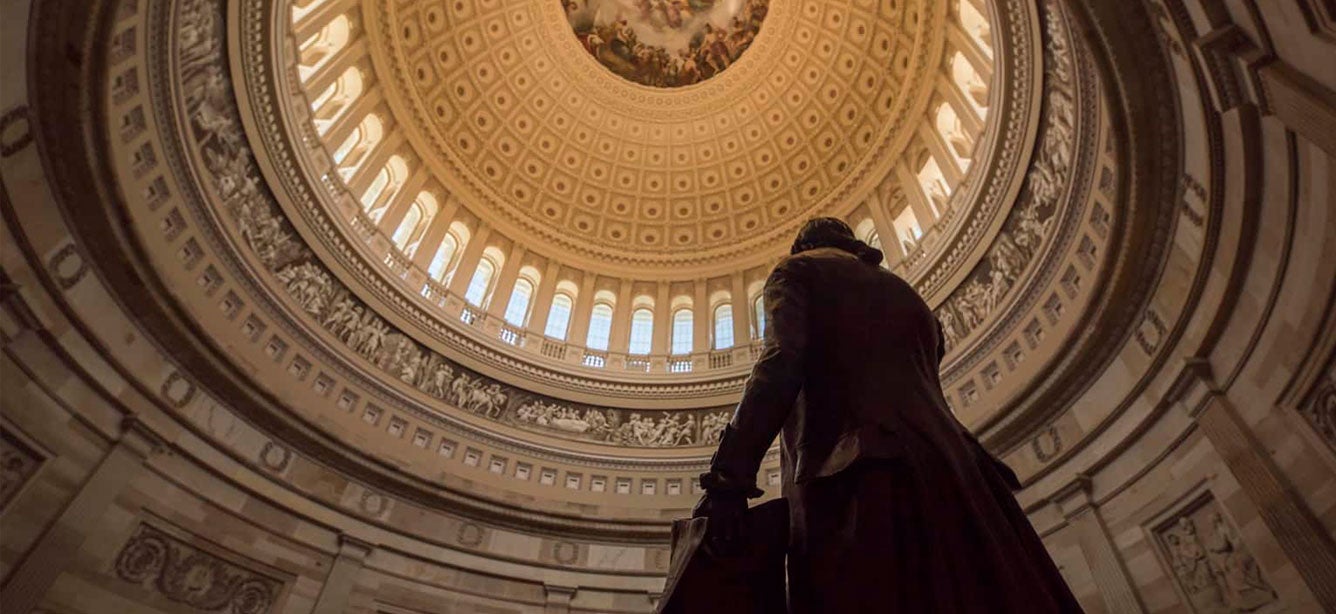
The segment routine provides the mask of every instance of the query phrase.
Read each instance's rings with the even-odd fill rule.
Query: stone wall
[[[87,16],[15,0],[5,4],[5,79],[18,85],[0,92],[0,162],[6,196],[0,204],[0,596],[7,612],[648,612],[659,594],[667,561],[665,522],[690,504],[689,459],[650,458],[669,469],[591,469],[526,451],[533,479],[515,487],[490,470],[496,451],[460,449],[450,463],[422,473],[411,456],[392,456],[372,436],[329,437],[365,420],[366,404],[317,420],[276,418],[306,399],[319,376],[282,375],[302,389],[275,397],[254,383],[295,362],[251,362],[248,370],[205,361],[199,320],[161,307],[197,295],[232,328],[202,266],[166,285],[134,276],[138,249],[176,259],[188,241],[138,242],[97,218],[123,200],[138,208],[154,195],[102,180],[110,167],[133,169],[138,141],[118,160],[90,160],[77,131],[100,120],[71,85],[96,48],[79,28],[127,17],[98,2]],[[1070,344],[1081,351],[1017,364],[1008,377],[1028,384],[977,398],[1015,411],[975,423],[983,438],[1026,478],[1021,501],[1087,612],[1312,612],[1336,609],[1336,311],[1336,67],[1336,15],[1317,0],[1288,3],[1152,0],[1145,2],[1054,3],[1090,35],[1091,71],[1100,71],[1108,133],[1095,137],[1098,167],[1116,169],[1098,202],[1119,204],[1109,232],[1109,267],[1088,269],[1089,306],[1052,345]],[[65,58],[26,80],[14,78],[15,57]],[[1174,117],[1170,150],[1155,151],[1157,112]],[[1060,266],[1034,293],[1041,300],[1064,282]],[[239,344],[218,352],[253,358],[266,350]],[[1164,256],[1130,271],[1135,249]],[[123,249],[124,262],[95,257]],[[1084,379],[1044,379],[1085,370]]]

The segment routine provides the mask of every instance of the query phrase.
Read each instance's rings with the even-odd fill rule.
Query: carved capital
[[[1215,380],[1209,363],[1205,358],[1195,357],[1185,360],[1178,376],[1164,395],[1164,401],[1179,404],[1194,419],[1204,410],[1210,399],[1222,393]]]
[[[365,560],[377,548],[374,544],[351,536],[345,533],[341,533],[338,537],[339,548],[338,552],[338,556],[342,558],[345,557],[361,562]]]
[[[1096,507],[1091,497],[1092,487],[1092,479],[1084,473],[1077,473],[1069,483],[1060,488],[1052,495],[1050,500],[1055,503],[1065,518],[1069,519],[1087,510]]]
[[[117,440],[117,446],[123,446],[142,459],[166,453],[168,448],[168,442],[136,415],[130,414],[123,418],[121,424],[121,431]]]

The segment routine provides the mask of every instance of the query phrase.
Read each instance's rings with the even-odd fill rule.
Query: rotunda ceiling
[[[796,0],[632,3],[458,0],[448,3],[300,0],[243,6],[241,32],[274,23],[288,45],[245,45],[241,64],[257,80],[237,92],[257,114],[258,168],[282,188],[271,211],[255,207],[237,213],[237,230],[301,308],[317,314],[314,325],[403,382],[440,392],[448,382],[424,386],[430,371],[477,386],[479,399],[507,399],[498,413],[514,417],[531,392],[562,416],[590,406],[638,410],[709,410],[709,417],[734,400],[765,331],[759,288],[800,222],[816,214],[843,216],[863,239],[886,250],[885,264],[939,305],[969,276],[977,295],[989,271],[976,268],[1011,213],[1038,121],[1033,87],[1038,56],[1022,2],[897,0],[890,2]],[[671,87],[640,84],[613,55],[676,28],[707,33],[684,38],[687,51],[718,35],[700,21],[738,26],[738,38],[729,38],[698,82]],[[292,221],[291,244],[310,243],[314,251],[278,259],[251,234],[271,217]],[[1001,315],[974,304],[953,331],[952,344]],[[1008,275],[1021,276],[1041,237],[1026,235],[1025,249],[1004,258]],[[992,282],[986,303],[996,305],[1015,284]],[[617,28],[617,42],[592,33],[603,19]],[[1046,203],[1025,209],[1047,220],[1060,207]],[[667,17],[672,7],[690,10],[675,27]],[[519,389],[499,396],[496,384],[516,384]]]
[[[690,479],[719,435],[766,325],[756,294],[791,227],[820,206],[850,221],[861,237],[885,247],[888,268],[915,282],[937,261],[935,307],[953,349],[943,366],[943,384],[959,416],[972,426],[1037,415],[1019,403],[1079,334],[1122,232],[1120,153],[1094,69],[1061,9],[1047,6],[1032,20],[1022,0],[1004,0],[996,30],[963,27],[972,1],[881,3],[774,0],[752,47],[719,74],[695,84],[668,89],[633,83],[600,64],[578,41],[559,2],[395,2],[246,0],[230,14],[218,3],[191,0],[172,13],[151,13],[142,54],[129,54],[106,85],[107,117],[125,117],[105,138],[120,191],[143,204],[125,211],[150,268],[164,279],[154,299],[191,317],[178,334],[200,336],[214,387],[236,391],[250,415],[332,436],[428,480],[450,480],[442,464],[459,462],[497,488],[482,498],[529,492],[563,514],[567,493],[548,499],[541,489],[559,485],[594,500],[606,491],[642,496],[607,516],[656,516],[654,496],[690,497]],[[688,279],[607,270],[621,252],[639,253],[633,239],[600,243],[554,222],[505,226],[527,210],[520,199],[481,200],[503,180],[476,181],[507,141],[536,160],[547,138],[556,148],[540,170],[557,177],[565,152],[586,156],[582,168],[592,168],[598,152],[579,149],[581,131],[596,128],[624,154],[666,157],[643,161],[645,176],[704,177],[703,170],[673,170],[673,151],[723,151],[731,133],[745,156],[786,155],[818,166],[776,176],[787,189],[845,174],[806,209],[763,217],[765,230],[735,233],[718,244],[694,234],[692,249],[661,248],[657,267],[717,255],[720,269]],[[839,132],[846,103],[887,100],[851,111],[853,126],[877,125],[871,144]],[[190,375],[162,369],[168,401],[187,403]],[[446,118],[426,120],[415,105],[436,100],[450,104]],[[761,215],[773,208],[729,194],[723,205]],[[260,36],[277,16],[286,46]],[[751,164],[741,172],[741,186],[768,176]],[[399,78],[420,65],[433,87]],[[995,53],[1000,76],[997,90],[986,86]],[[509,178],[528,172],[519,161],[504,165]],[[859,74],[872,75],[872,90],[860,94]],[[456,141],[440,151],[431,148],[446,133]],[[837,140],[818,162],[827,133]],[[461,136],[478,148],[456,151]],[[599,189],[618,190],[614,176]]]
[[[885,166],[900,155],[927,103],[933,74],[925,68],[940,55],[945,12],[939,3],[916,0],[889,2],[726,2],[658,3],[579,2],[495,3],[461,0],[451,3],[378,3],[367,13],[373,64],[400,131],[444,186],[487,223],[531,247],[579,261],[616,262],[654,269],[740,258],[757,261],[758,249],[780,245],[806,216],[850,207],[885,176]],[[702,45],[702,63],[675,78],[701,81],[689,87],[653,87],[657,67],[651,39],[670,45],[668,8],[697,10],[681,29],[737,11],[726,23],[728,35],[699,34],[678,45]],[[603,28],[604,18],[618,33],[609,40],[585,28]]]

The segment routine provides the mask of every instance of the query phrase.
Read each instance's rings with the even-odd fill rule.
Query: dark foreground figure
[[[949,411],[940,386],[939,364],[944,352],[941,330],[928,306],[906,282],[878,266],[883,254],[855,239],[847,224],[823,217],[809,222],[801,231],[790,256],[777,266],[763,290],[768,322],[764,348],[702,485],[707,490],[696,512],[709,518],[705,540],[719,553],[744,547],[746,498],[761,495],[754,482],[764,453],[782,428],[783,492],[790,506],[789,607],[794,614],[829,613],[1077,612],[1081,610],[1011,492],[1019,486],[1013,472],[986,452]]]

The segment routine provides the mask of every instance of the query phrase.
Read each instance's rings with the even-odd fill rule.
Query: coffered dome
[[[1016,16],[998,17],[1009,35],[995,40],[994,9],[979,1],[826,2],[789,0],[706,3],[418,2],[353,3],[346,0],[308,0],[277,16],[290,45],[247,59],[256,70],[279,70],[278,93],[291,112],[263,130],[294,134],[298,148],[274,139],[276,175],[291,179],[304,213],[333,254],[361,253],[373,266],[349,265],[399,294],[415,320],[435,319],[489,350],[491,364],[548,392],[593,392],[624,405],[662,407],[663,398],[692,399],[697,406],[727,402],[738,389],[764,326],[759,294],[764,277],[803,220],[819,214],[845,217],[869,243],[886,246],[887,265],[931,295],[949,290],[949,280],[974,264],[1006,215],[1026,137],[1035,129],[1030,89],[1019,85],[993,89],[995,55],[1018,57],[1005,69],[1022,83],[1034,73]],[[711,66],[693,83],[645,85],[626,71],[664,69],[647,55],[638,69],[622,56],[656,35]],[[665,15],[672,8],[700,13],[680,25],[689,30],[718,10],[732,32],[671,43]],[[597,20],[609,20],[617,40],[588,39]]]
[[[946,13],[938,4],[912,0],[888,3],[774,2],[748,53],[716,77],[689,88],[665,90],[630,83],[600,66],[571,34],[559,1],[523,3],[383,3],[365,13],[371,62],[393,118],[389,134],[400,134],[445,190],[498,231],[536,250],[574,261],[618,265],[654,275],[680,276],[679,268],[719,262],[756,264],[792,234],[798,221],[816,213],[842,213],[879,183],[921,123],[936,74],[927,65],[940,63]]]

